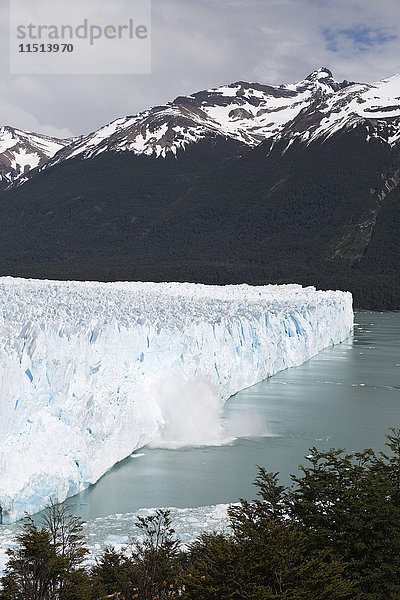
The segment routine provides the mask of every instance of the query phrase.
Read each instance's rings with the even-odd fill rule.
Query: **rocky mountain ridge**
[[[94,132],[71,140],[62,140],[4,127],[0,144],[0,164],[5,164],[1,174],[4,181],[9,182],[19,179],[19,183],[23,182],[28,171],[36,168],[40,170],[77,156],[87,159],[109,151],[121,152],[128,151],[138,155],[165,157],[169,153],[176,154],[190,145],[205,139],[230,138],[250,148],[269,138],[275,139],[299,113],[312,105],[351,85],[348,81],[337,82],[327,68],[320,68],[303,80],[293,84],[272,86],[255,83],[240,82],[179,97],[165,106],[156,106],[136,115],[119,118]],[[15,146],[10,145],[15,138]]]

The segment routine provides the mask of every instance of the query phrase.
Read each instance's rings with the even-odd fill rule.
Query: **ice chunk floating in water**
[[[345,339],[352,328],[353,319],[351,294],[342,292],[322,292],[294,285],[255,287],[244,285],[223,287],[186,284],[56,282],[0,278],[0,501],[5,522],[42,509],[51,497],[60,502],[97,481],[109,468],[138,448],[152,442],[174,446],[221,442],[220,411],[225,400],[233,394],[266,378],[279,370],[303,363],[322,349]]]

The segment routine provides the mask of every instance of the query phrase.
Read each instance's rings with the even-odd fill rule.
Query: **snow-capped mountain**
[[[359,308],[400,309],[400,253],[398,239],[400,216],[400,74],[373,84],[337,82],[327,68],[320,68],[298,83],[272,86],[241,82],[191,94],[133,116],[123,117],[89,135],[69,141],[56,155],[0,192],[0,274],[26,277],[110,281],[192,281],[204,283],[282,283],[290,281],[351,290]]]
[[[273,86],[241,82],[180,97],[165,106],[157,106],[139,114],[118,119],[72,144],[48,164],[57,164],[64,160],[78,156],[90,158],[106,151],[130,151],[137,155],[160,156],[165,157],[169,151],[175,154],[180,150],[203,139],[219,137],[231,138],[253,148],[267,138],[274,137],[304,109],[317,100],[324,99],[350,85],[347,81],[339,82],[334,79],[331,72],[325,68],[321,68],[296,84]]]
[[[69,142],[39,134],[24,131],[6,126],[0,127],[0,182],[10,183],[29,171],[44,164]]]
[[[378,138],[392,146],[396,145],[400,139],[400,73],[373,84],[354,84],[336,91],[332,94],[321,97],[304,109],[278,133],[277,139],[284,138],[291,140],[298,139],[305,142],[310,143],[319,139],[325,139],[344,129],[350,129],[364,123],[366,127],[366,139]]]
[[[136,115],[120,118],[92,133],[68,140],[60,140],[7,127],[0,128],[0,179],[10,182],[18,178],[20,184],[26,179],[20,177],[36,167],[45,168],[78,156],[88,159],[105,152],[130,152],[136,155],[165,157],[206,139],[231,139],[251,149],[269,138],[273,143],[283,138],[290,144],[296,139],[309,143],[318,139],[324,139],[343,129],[349,129],[361,123],[366,124],[366,138],[378,137],[392,145],[400,141],[400,74],[373,84],[360,84],[335,80],[329,69],[321,67],[297,83],[274,86],[243,82],[239,82],[179,97],[164,106],[156,106]]]

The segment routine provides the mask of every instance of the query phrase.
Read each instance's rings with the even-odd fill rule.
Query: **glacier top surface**
[[[328,301],[336,296],[336,292],[318,292],[312,287],[305,288],[296,284],[259,286],[239,285],[215,286],[187,283],[168,283],[122,282],[113,283],[52,281],[3,277],[0,281],[0,318],[2,323],[8,323],[16,328],[22,323],[26,323],[30,320],[37,323],[62,323],[78,328],[84,322],[95,320],[98,325],[108,324],[112,320],[117,320],[121,324],[143,323],[149,321],[181,329],[186,322],[203,321],[205,316],[210,316],[214,322],[223,317],[240,314],[250,316],[254,311],[259,312],[261,305],[270,311],[277,310],[284,311]]]

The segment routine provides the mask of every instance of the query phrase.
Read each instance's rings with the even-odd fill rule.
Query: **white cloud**
[[[400,71],[400,42],[398,37],[400,14],[397,0],[316,0],[153,0],[153,67],[151,76],[70,76],[14,77],[9,75],[7,17],[3,5],[0,23],[1,46],[0,59],[1,122],[46,133],[68,135],[89,132],[121,115],[135,113],[154,104],[161,104],[179,95],[242,79],[277,84],[301,79],[320,66],[328,66],[337,78],[361,81],[373,81]],[[356,27],[368,27],[382,30],[388,37],[387,41],[360,52],[350,38],[342,35],[339,31]],[[332,51],[323,33],[327,29],[338,33],[337,52]]]

